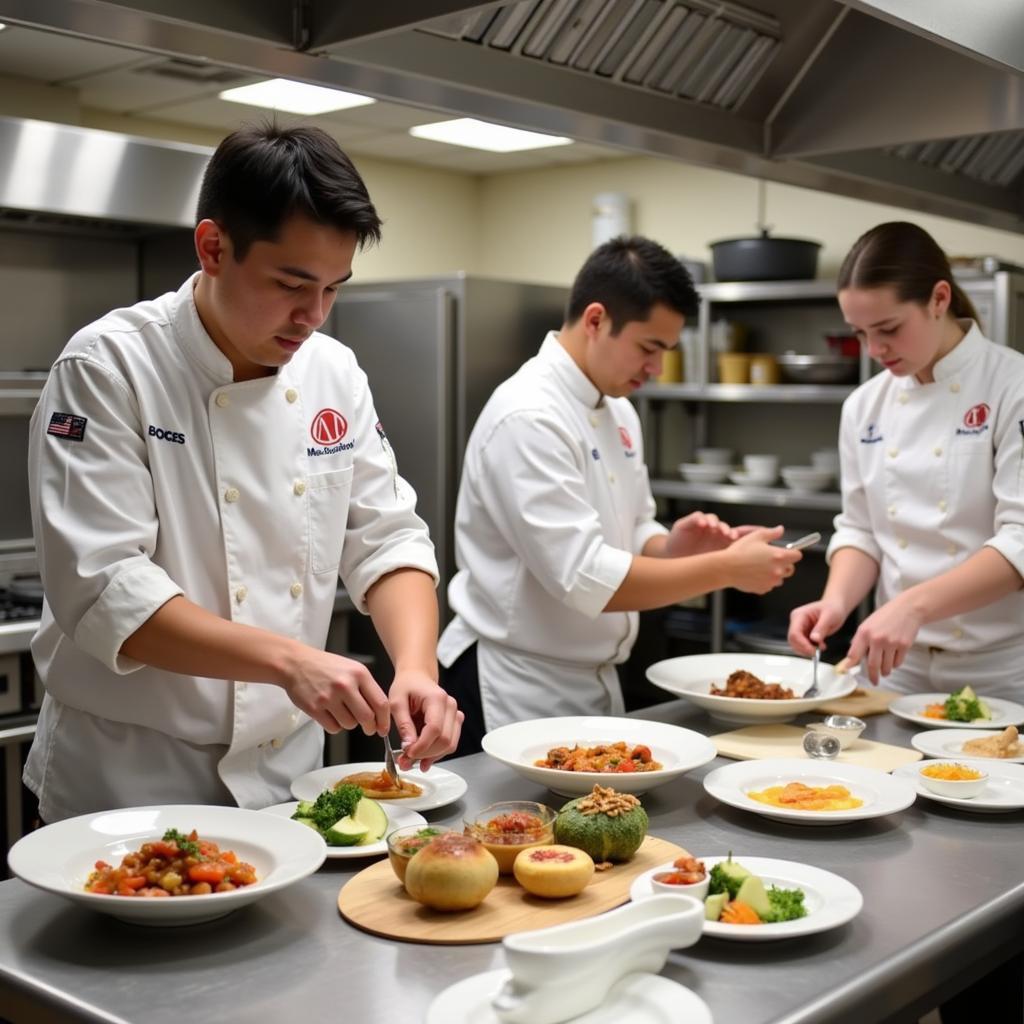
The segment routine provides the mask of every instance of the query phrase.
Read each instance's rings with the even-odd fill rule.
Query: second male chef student
[[[623,701],[615,665],[627,659],[636,635],[639,610],[660,607],[697,594],[729,586],[759,594],[781,584],[801,555],[769,544],[783,529],[731,528],[712,515],[695,513],[677,521],[669,531],[656,522],[637,415],[627,396],[660,372],[664,352],[676,346],[685,318],[697,312],[697,295],[682,264],[653,240],[637,237],[615,239],[594,250],[572,286],[564,325],[546,336],[539,352],[493,393],[474,427],[466,451],[456,510],[456,573],[448,592],[455,615],[438,646],[443,684],[466,714],[459,753],[473,752],[486,731],[511,722],[547,716],[622,713]]]
[[[363,374],[350,351],[319,332],[360,245],[379,238],[381,223],[361,177],[333,139],[317,129],[261,127],[234,132],[217,147],[204,176],[194,237],[200,268],[175,292],[110,313],[77,333],[56,361],[32,420],[29,463],[34,530],[47,601],[32,651],[47,692],[24,776],[46,822],[103,808],[162,803],[230,803],[259,808],[288,798],[289,781],[321,764],[323,732],[359,726],[368,734],[385,733],[393,716],[408,755],[428,763],[455,747],[462,715],[436,682],[436,562],[425,526],[414,512],[415,495],[400,478]],[[356,606],[370,613],[396,668],[388,697],[361,664],[324,651],[339,572]]]

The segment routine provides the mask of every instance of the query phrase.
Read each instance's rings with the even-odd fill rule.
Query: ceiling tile
[[[50,83],[61,83],[68,79],[123,65],[141,56],[137,51],[65,36],[22,28],[18,26],[10,26],[0,33],[0,73]]]

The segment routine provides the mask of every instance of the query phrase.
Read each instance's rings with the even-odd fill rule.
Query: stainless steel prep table
[[[672,956],[663,973],[698,992],[721,1024],[909,1021],[1024,946],[1024,875],[1020,853],[1024,813],[985,815],[958,812],[923,798],[902,814],[848,826],[790,827],[718,804],[701,787],[702,770],[644,796],[653,832],[706,856],[724,852],[804,861],[837,872],[857,884],[866,899],[861,915],[843,928],[806,938],[760,944],[706,940]],[[151,929],[121,924],[14,881],[0,883],[0,1018],[43,1024],[52,1020],[124,1021],[163,1024],[190,1018],[201,1021],[358,1021],[365,1024],[419,1023],[432,997],[459,978],[505,965],[499,945],[433,946],[390,941],[362,933],[345,922],[336,909],[337,890],[365,862],[330,861],[313,877],[219,921],[193,928]],[[482,754],[451,763],[471,784],[465,802],[427,813],[433,822],[458,823],[464,811],[513,796],[558,804],[560,800]],[[685,725],[710,734],[724,729],[680,701],[641,711],[638,716]],[[916,727],[887,715],[870,718],[866,737],[907,745]]]

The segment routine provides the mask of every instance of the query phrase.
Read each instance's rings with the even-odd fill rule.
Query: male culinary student
[[[289,781],[321,764],[324,731],[358,728],[384,735],[393,717],[404,745],[403,768],[418,758],[424,767],[456,746],[462,715],[436,681],[437,571],[432,545],[376,415],[366,377],[347,348],[319,331],[360,247],[380,238],[381,222],[360,175],[333,139],[318,129],[266,126],[238,130],[220,144],[206,169],[198,205],[195,243],[200,269],[172,293],[112,312],[75,334],[54,365],[30,426],[29,469],[33,524],[46,601],[32,653],[47,691],[24,776],[47,823],[83,812],[141,804],[222,803],[257,808],[289,798]],[[370,614],[396,669],[388,696],[361,664],[324,650],[339,574],[358,609]]]

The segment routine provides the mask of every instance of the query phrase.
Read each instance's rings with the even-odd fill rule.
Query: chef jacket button
[[[964,631],[960,627],[953,629],[953,637],[957,639],[961,639],[964,635]]]
[[[303,592],[303,587],[301,583],[296,582],[291,585],[290,589],[290,593],[293,598],[297,598],[301,596]]]
[[[290,720],[293,725],[296,725],[298,722],[300,717],[298,712],[292,712],[290,716]]]
[[[898,544],[901,549],[905,549],[907,547],[908,541],[904,538],[898,538]]]
[[[948,544],[946,549],[948,554],[953,555],[957,553],[957,546],[953,543]]]
[[[955,394],[960,392],[960,384],[954,381],[949,386],[950,392]]]
[[[905,404],[908,400],[908,396],[905,392],[901,392],[898,397],[899,404]]]
[[[304,481],[298,480],[293,485],[293,493],[297,496],[302,496],[306,490],[306,485]]]
[[[235,592],[235,600],[240,604],[245,601],[247,594],[247,588],[244,586],[239,586]]]
[[[281,748],[282,744],[282,740],[278,738],[271,739],[271,744],[272,748],[276,750]]]
[[[889,506],[887,510],[888,515],[890,518],[895,517],[897,510],[895,506]]]
[[[899,449],[895,447],[889,449],[888,453],[891,458],[897,457],[899,453]]]
[[[215,402],[219,408],[226,408],[230,403],[230,398],[225,392],[221,392],[216,395]]]
[[[940,499],[938,503],[938,507],[940,511],[945,511],[947,507],[947,503],[945,499]]]
[[[937,457],[941,457],[943,450],[940,446],[936,446],[933,450],[934,455]]]
[[[616,478],[614,474],[609,474],[608,478],[610,483],[614,484],[616,482]]]
[[[286,400],[290,403],[294,403],[298,397],[298,393],[296,389],[292,388],[288,388],[285,392]]]
[[[599,424],[599,418],[596,413],[592,413],[589,417],[589,421],[592,426],[597,427]]]
[[[238,501],[240,496],[240,493],[238,489],[233,487],[228,487],[224,493],[224,500],[229,503],[234,503]]]
[[[236,683],[236,688],[238,692],[243,693],[247,690],[247,684],[244,680]]]

